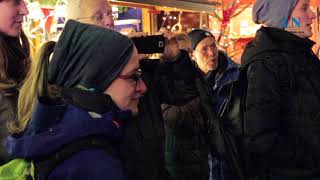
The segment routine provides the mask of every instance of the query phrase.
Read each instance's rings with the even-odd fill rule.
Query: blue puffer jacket
[[[104,136],[114,143],[121,141],[123,130],[123,124],[125,120],[131,116],[129,112],[110,111],[101,115],[95,115],[75,106],[69,104],[57,105],[49,105],[38,102],[32,118],[29,123],[26,131],[21,135],[15,135],[9,136],[6,140],[6,147],[9,153],[16,158],[27,158],[31,159],[36,157],[49,155],[58,150],[64,145],[83,137],[94,135]],[[108,152],[100,149],[91,149],[80,151],[58,165],[47,178],[49,180],[63,179],[92,180],[103,180],[107,179],[118,180],[123,180],[127,179],[122,167],[122,163],[119,158],[112,155]]]
[[[212,95],[213,101],[212,99],[213,105],[213,110],[217,115],[225,99],[225,97],[221,96],[219,96],[219,92],[223,86],[229,83],[230,82],[238,80],[239,73],[238,66],[234,61],[225,54],[223,52],[219,51],[219,68],[221,68],[217,74],[216,74],[214,83],[213,88],[213,97]],[[209,154],[209,165],[210,173],[209,180],[232,180],[235,178],[230,175],[229,170],[225,163],[225,161],[221,160],[214,154]]]
[[[214,101],[213,102],[214,110],[217,114],[225,98],[221,96],[219,96],[219,92],[221,88],[222,87],[232,81],[234,81],[238,80],[239,73],[238,68],[239,66],[229,57],[223,52],[219,51],[219,63],[222,62],[224,62],[224,66],[225,66],[221,72],[216,74],[215,82],[213,88]]]

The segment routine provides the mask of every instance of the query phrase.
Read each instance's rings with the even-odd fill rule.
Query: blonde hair
[[[50,56],[54,50],[55,42],[51,41],[44,44],[37,53],[35,57],[32,61],[30,70],[20,90],[18,102],[17,117],[17,121],[8,124],[9,131],[13,133],[17,133],[23,131],[26,127],[30,119],[35,106],[36,99],[38,96],[42,96],[48,94],[48,88],[47,71],[49,63]]]

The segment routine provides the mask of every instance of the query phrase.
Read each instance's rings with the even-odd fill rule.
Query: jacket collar
[[[311,49],[315,42],[307,38],[305,39],[301,38],[294,34],[282,29],[267,27],[262,27],[261,29],[257,31],[256,38],[255,40],[258,41],[268,38],[271,42],[270,42],[275,48],[279,48],[290,52],[291,51],[295,51],[298,49],[304,50],[307,49]]]

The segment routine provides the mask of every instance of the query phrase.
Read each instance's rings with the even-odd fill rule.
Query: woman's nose
[[[24,0],[23,0],[20,2],[19,9],[20,7],[19,12],[20,14],[25,16],[26,15],[30,14],[29,13],[27,6]]]
[[[137,83],[136,90],[137,91],[141,93],[142,94],[144,94],[147,90],[147,88],[143,80],[140,78]]]

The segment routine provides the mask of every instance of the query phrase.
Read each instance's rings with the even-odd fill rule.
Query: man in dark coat
[[[242,59],[243,63],[251,62],[248,67],[246,74],[246,78],[248,82],[247,89],[245,119],[246,147],[251,156],[255,169],[250,171],[259,179],[281,180],[320,179],[320,157],[319,153],[320,149],[320,118],[319,114],[320,98],[320,62],[311,49],[315,43],[308,38],[312,36],[311,24],[315,16],[310,7],[308,0],[291,0],[287,1],[279,0],[258,0],[254,6],[253,11],[253,18],[255,22],[266,25],[258,30],[253,41],[248,44],[243,54]],[[300,19],[300,25],[295,27],[289,26],[293,22],[293,18]],[[288,26],[284,26],[283,21],[277,18],[282,17],[288,20]]]
[[[211,158],[209,162],[211,166],[209,170],[208,155],[212,157],[209,151],[209,145],[206,140],[207,136],[207,131],[209,124],[216,117],[210,116],[217,114],[221,106],[224,99],[217,94],[221,87],[231,81],[237,80],[238,76],[238,66],[222,52],[218,50],[213,36],[210,32],[199,29],[197,29],[190,32],[188,35],[191,41],[191,45],[193,61],[192,67],[196,77],[194,83],[181,88],[193,89],[196,94],[185,103],[178,106],[167,105],[163,105],[163,113],[165,122],[166,136],[166,166],[175,180],[184,179],[189,180],[193,179],[206,180],[209,178],[209,171],[214,177],[211,176],[214,180],[221,179],[222,173],[219,165],[216,158]],[[189,57],[187,61],[192,61]]]

